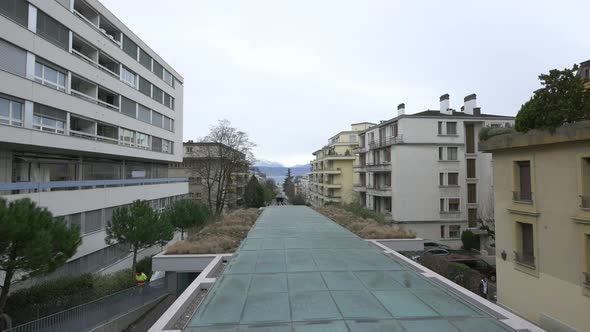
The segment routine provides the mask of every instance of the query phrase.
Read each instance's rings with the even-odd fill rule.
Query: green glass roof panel
[[[270,322],[283,322],[290,321],[290,308],[288,294],[286,293],[259,293],[255,294],[250,294],[246,302],[241,323]]]
[[[342,317],[332,298],[331,294],[327,291],[323,292],[319,291],[313,292],[291,292],[290,296],[292,315],[293,321],[322,320],[326,320],[341,319]]]
[[[357,321],[353,320],[346,322],[351,332],[404,332],[399,323],[393,320],[366,321]],[[434,331],[439,332],[434,330]]]
[[[373,291],[372,293],[391,314],[396,318],[428,317],[438,317],[439,315],[432,309],[430,307],[408,291]]]

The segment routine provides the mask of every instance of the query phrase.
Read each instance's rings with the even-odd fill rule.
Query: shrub
[[[359,217],[363,218],[372,219],[380,223],[384,223],[384,217],[381,213],[368,209],[357,203],[350,203],[348,204],[334,204],[334,206],[339,207],[345,210],[354,214]]]
[[[445,257],[430,255],[424,255],[420,257],[420,264],[441,275],[463,287],[475,293],[478,293],[479,283],[483,276],[478,271],[474,270],[463,264],[448,261]]]
[[[492,137],[502,135],[508,134],[516,132],[514,128],[512,127],[499,127],[495,128],[489,127],[485,127],[483,128],[482,128],[479,134],[479,140],[481,141],[485,141]]]
[[[84,274],[76,276],[68,276],[52,280],[24,289],[16,291],[8,297],[7,304],[4,311],[11,317],[14,325],[22,324],[67,309],[122,290],[134,286],[136,282],[130,277],[131,271],[128,269],[111,274]]]
[[[474,233],[470,230],[466,230],[462,232],[461,239],[463,245],[463,249],[468,250],[474,249],[478,249],[480,248],[476,248],[476,241]]]
[[[189,230],[189,235],[187,240],[177,242],[173,244],[167,249],[166,254],[198,254],[227,253],[235,251],[247,234],[257,219],[260,213],[259,209],[241,209],[223,215],[211,222],[201,229]]]
[[[296,194],[292,200],[291,201],[292,204],[295,205],[306,205],[306,202],[304,196],[300,194]]]

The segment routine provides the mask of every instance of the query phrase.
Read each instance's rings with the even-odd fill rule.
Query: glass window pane
[[[160,78],[163,78],[163,73],[164,69],[162,65],[161,65],[156,61],[154,59],[153,64],[153,70],[154,74]]]
[[[46,66],[45,65],[44,72],[44,79],[57,84],[57,71],[53,69]]]
[[[22,107],[23,105],[21,103],[12,101],[12,118],[15,119],[22,120]]]
[[[10,111],[9,107],[10,103],[8,100],[1,98],[0,99],[0,116],[7,117],[7,118],[10,117]]]
[[[60,72],[58,75],[58,85],[61,87],[65,87],[65,81],[66,79],[64,74]]]
[[[42,78],[43,76],[43,67],[40,63],[36,62],[35,65],[35,76],[38,77]]]
[[[163,122],[162,124],[163,118],[162,114],[158,113],[154,111],[153,113],[152,111],[152,125],[154,125],[161,128],[163,127]]]
[[[151,97],[151,85],[149,81],[140,76],[139,79],[139,91],[143,93],[145,95],[149,97]]]
[[[149,124],[151,123],[151,111],[150,109],[145,107],[142,105],[138,104],[138,118],[139,120]]]

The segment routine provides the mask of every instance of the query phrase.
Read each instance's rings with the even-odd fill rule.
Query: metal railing
[[[532,203],[533,201],[533,193],[531,192],[525,192],[517,191],[513,191],[513,201],[522,202]]]
[[[369,146],[371,149],[384,147],[392,145],[397,144],[403,143],[403,135],[400,135],[396,136],[392,136],[388,137],[383,140],[369,141]]]
[[[524,265],[528,267],[535,268],[535,258],[533,254],[520,252],[514,251],[515,258],[514,256],[514,258],[517,263],[521,265]]]
[[[50,191],[58,189],[61,190],[74,190],[91,189],[103,187],[125,186],[136,185],[144,185],[170,183],[184,182],[188,182],[188,178],[155,178],[151,179],[129,179],[107,180],[96,180],[74,181],[61,181],[39,182],[20,182],[0,183],[0,192],[4,191],[8,191],[12,194],[22,194],[20,191],[31,192],[35,192]]]
[[[582,275],[582,282],[585,287],[590,288],[590,272],[583,272]]]
[[[168,284],[168,278],[166,277],[161,279],[151,282],[141,287],[136,286],[104,297],[39,319],[4,331],[5,332],[50,332],[73,331],[88,331],[111,319],[129,312],[158,298],[169,293]]]

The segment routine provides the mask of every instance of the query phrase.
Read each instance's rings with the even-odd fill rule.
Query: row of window
[[[460,212],[460,199],[458,198],[440,198],[439,207],[440,212]]]
[[[438,135],[457,135],[457,122],[447,122],[439,121],[438,124]],[[446,129],[443,133],[443,128]]]
[[[101,57],[104,53],[74,35],[72,46],[72,52],[83,57],[86,60],[91,62],[101,68],[106,68],[108,72],[118,76],[123,81],[131,85],[144,94],[173,110],[174,108],[174,98],[142,77],[134,73],[120,64],[107,57],[103,62]],[[37,34],[64,50],[69,51],[70,43],[70,33],[69,29],[57,21],[40,10],[37,10],[37,25],[36,30]],[[27,28],[28,22],[28,2],[24,0],[7,0],[0,3],[0,12]],[[50,81],[60,87],[65,88],[65,80],[60,81],[64,84],[57,85],[58,78]],[[167,77],[171,77],[166,82],[173,86],[173,81],[172,76],[168,73]],[[157,76],[164,77],[164,73],[160,75],[156,73]],[[159,64],[162,70],[165,71]],[[37,75],[41,77],[44,75]]]
[[[438,150],[438,156],[439,160],[444,161],[442,160],[453,161],[457,161],[458,159],[458,147],[439,147]],[[445,151],[446,149],[446,153],[445,155]]]
[[[99,122],[81,117],[70,112],[70,120],[69,135],[89,139],[124,145],[166,153],[173,154],[173,142],[168,140],[112,125],[107,123]],[[32,128],[38,130],[60,134],[66,134],[68,112],[57,109],[41,104],[35,103],[33,110],[33,121]],[[24,101],[5,96],[0,96],[0,124],[10,125],[19,127],[23,127],[24,109]]]
[[[447,237],[446,229],[446,225],[441,225],[440,228],[440,235],[441,239],[457,239],[461,237],[461,234],[460,225],[448,225],[448,235]]]
[[[76,96],[95,103],[102,106],[115,110],[141,121],[169,131],[174,131],[174,120],[129,99],[111,92],[99,86],[84,80],[74,75],[70,83],[71,87],[71,93]],[[35,81],[44,85],[60,91],[65,92],[68,84],[68,76],[66,71],[44,60],[37,58],[35,64]],[[7,57],[0,57],[0,68],[22,76],[26,78],[26,52],[0,39],[0,54],[5,54]],[[12,118],[22,118],[17,114]],[[23,125],[17,122],[13,125]],[[3,121],[4,124],[13,124],[7,122]]]

